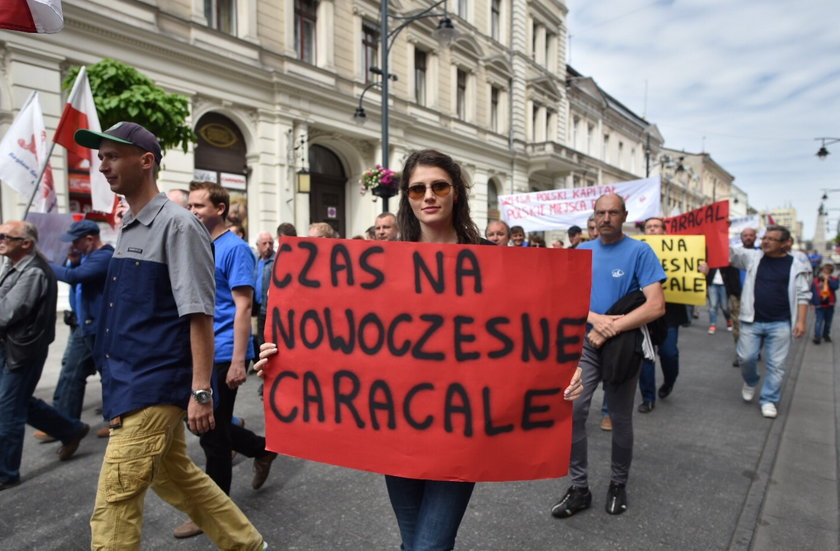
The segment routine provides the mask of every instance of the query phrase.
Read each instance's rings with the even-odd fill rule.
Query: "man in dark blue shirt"
[[[808,306],[811,296],[810,265],[788,254],[785,247],[790,239],[790,232],[784,226],[768,226],[761,242],[761,250],[730,247],[730,260],[732,266],[746,271],[740,304],[740,332],[737,348],[737,354],[743,377],[742,397],[744,401],[751,402],[760,379],[757,369],[757,360],[763,343],[765,351],[766,374],[760,395],[761,414],[766,418],[775,419],[792,335],[797,339],[805,333]]]
[[[114,192],[124,196],[131,210],[126,214],[108,273],[94,355],[103,376],[103,414],[110,420],[111,436],[104,457],[91,523],[91,548],[140,550],[144,497],[150,487],[164,500],[190,515],[220,549],[264,550],[264,539],[225,493],[187,456],[183,420],[186,412],[188,429],[200,435],[215,427],[210,386],[213,353],[214,265],[209,233],[193,215],[160,193],[155,179],[163,156],[156,136],[136,123],[120,122],[102,133],[78,129],[74,139],[82,146],[99,150],[100,169]]]

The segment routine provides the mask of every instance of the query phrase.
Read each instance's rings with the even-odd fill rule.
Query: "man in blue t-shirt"
[[[608,341],[628,332],[634,331],[665,314],[665,302],[661,284],[667,276],[649,244],[624,236],[622,227],[628,215],[623,199],[615,194],[605,194],[595,202],[595,221],[598,232],[598,239],[579,244],[577,250],[592,250],[592,279],[590,309],[587,320],[589,329],[579,364],[582,369],[583,394],[574,403],[570,474],[572,483],[563,498],[552,507],[552,515],[558,518],[567,518],[591,506],[592,496],[588,486],[587,471],[587,445],[586,422],[593,393],[603,378],[602,363],[617,359],[605,357],[601,349]],[[638,365],[634,365],[624,381],[605,384],[605,395],[608,402],[612,423],[612,459],[611,478],[605,508],[609,514],[622,514],[627,507],[625,486],[628,478],[633,446],[632,416],[635,391],[639,376]],[[607,315],[615,303],[634,291],[642,291],[645,302],[625,315]],[[651,359],[653,347],[648,347]]]
[[[276,454],[265,450],[265,438],[231,422],[238,387],[247,380],[247,364],[254,356],[251,335],[251,309],[253,294],[255,259],[246,242],[225,227],[225,221],[230,205],[229,193],[220,185],[208,182],[192,182],[190,186],[189,207],[207,229],[213,241],[215,260],[215,275],[216,291],[214,321],[214,336],[215,350],[212,380],[216,424],[215,428],[201,435],[200,442],[206,457],[206,472],[226,494],[230,493],[232,473],[232,451],[254,458],[254,474],[251,487],[258,490],[265,482]],[[199,534],[202,530],[189,519],[175,529],[174,537],[183,538]]]

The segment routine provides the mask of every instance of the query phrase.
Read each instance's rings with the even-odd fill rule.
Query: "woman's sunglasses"
[[[453,186],[450,182],[433,182],[430,187],[434,194],[439,197],[444,197],[450,194]],[[407,191],[409,198],[416,200],[421,199],[426,195],[427,186],[423,184],[416,184],[408,187]]]

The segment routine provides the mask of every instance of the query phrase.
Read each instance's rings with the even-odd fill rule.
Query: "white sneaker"
[[[772,419],[777,417],[777,409],[773,403],[768,402],[761,404],[761,412],[763,417]]]
[[[745,382],[742,388],[742,397],[745,402],[751,402],[754,396],[755,388],[748,385]]]

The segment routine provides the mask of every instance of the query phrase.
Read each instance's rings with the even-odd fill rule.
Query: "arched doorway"
[[[311,181],[309,223],[322,222],[327,222],[338,232],[341,237],[346,237],[345,185],[347,180],[343,165],[337,155],[327,148],[319,145],[312,145],[308,150]]]
[[[247,148],[243,135],[235,123],[223,115],[210,112],[201,117],[196,126],[197,143],[194,155],[194,179],[201,181],[210,181],[221,184],[230,194],[231,207],[228,216],[228,224],[240,224],[247,234],[248,217],[247,212]]]

